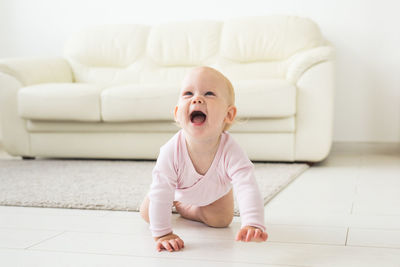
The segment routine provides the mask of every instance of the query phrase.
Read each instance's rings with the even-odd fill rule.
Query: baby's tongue
[[[205,121],[205,116],[203,115],[197,115],[193,117],[193,123],[201,123]]]

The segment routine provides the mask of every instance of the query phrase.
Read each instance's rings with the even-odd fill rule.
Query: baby
[[[184,246],[184,242],[180,237],[172,232],[171,223],[171,209],[174,204],[178,213],[184,218],[201,222],[212,227],[227,227],[233,219],[234,202],[232,188],[233,187],[237,198],[241,215],[242,226],[236,237],[236,241],[266,241],[268,236],[265,231],[264,220],[264,205],[254,175],[254,166],[248,158],[245,153],[226,131],[234,121],[237,112],[234,102],[234,90],[229,80],[221,73],[211,67],[196,67],[184,79],[177,106],[174,110],[175,121],[179,124],[182,129],[160,149],[160,153],[155,167],[153,171],[153,180],[149,194],[143,202],[140,211],[142,218],[150,223],[150,229],[155,240],[157,250],[180,251]]]

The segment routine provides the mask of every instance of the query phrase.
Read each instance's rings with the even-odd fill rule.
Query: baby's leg
[[[148,213],[150,201],[148,196],[146,196],[141,205],[140,210],[140,214],[143,219],[148,223],[149,223],[149,215]]]
[[[192,205],[186,205],[181,203],[177,201],[175,201],[174,204],[176,210],[183,218],[196,221],[202,222],[202,220],[200,216],[200,207]]]
[[[231,222],[233,218],[234,203],[233,198],[233,192],[231,188],[230,192],[214,202],[206,206],[201,206],[201,207],[189,205],[183,205],[179,202],[175,203],[176,211],[181,214],[181,216],[188,219],[202,222],[209,226],[214,227],[227,227]]]
[[[201,207],[201,213],[202,221],[209,226],[214,227],[228,227],[230,223],[231,223],[233,219],[234,205],[234,200],[232,188],[228,193],[219,199],[212,203],[206,206]]]

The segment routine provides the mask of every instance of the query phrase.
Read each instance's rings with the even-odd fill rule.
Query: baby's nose
[[[196,99],[193,99],[192,103],[195,104],[200,104],[204,103],[202,99],[198,98],[194,98]]]

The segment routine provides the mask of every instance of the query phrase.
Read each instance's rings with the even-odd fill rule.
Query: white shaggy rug
[[[71,160],[47,159],[25,160],[11,159],[9,160],[0,160],[0,205],[39,207],[116,210],[133,211],[138,211],[141,203],[148,191],[151,183],[151,172],[156,162],[152,161],[90,160]],[[307,164],[263,163],[255,163],[256,176],[265,204],[269,201],[299,175],[309,167]],[[236,203],[235,204],[235,215],[239,215]]]

